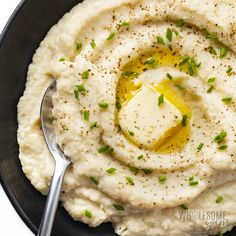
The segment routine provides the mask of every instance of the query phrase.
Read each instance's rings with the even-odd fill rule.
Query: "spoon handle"
[[[37,236],[50,236],[51,234],[52,229],[55,216],[57,209],[58,204],[61,190],[64,177],[66,170],[69,164],[67,161],[56,161],[56,163],[51,185],[47,199],[46,204],[41,222],[39,230]]]

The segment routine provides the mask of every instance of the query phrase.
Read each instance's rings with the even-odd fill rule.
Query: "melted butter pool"
[[[142,86],[141,84],[137,86],[133,83],[137,77],[137,74],[140,74],[147,70],[152,69],[164,67],[172,67],[176,68],[181,71],[187,71],[187,66],[182,66],[181,69],[178,65],[180,60],[180,55],[176,52],[172,51],[168,49],[160,49],[154,53],[147,53],[141,56],[135,60],[128,64],[123,68],[123,73],[118,83],[117,88],[117,98],[118,96],[122,104],[128,102],[136,93],[138,89]],[[164,94],[165,99],[172,103],[183,115],[187,115],[189,121],[191,117],[191,109],[187,104],[185,100],[183,95],[183,91],[181,91],[175,86],[177,82],[176,80],[172,81],[167,79],[157,84],[155,87],[159,93]],[[159,146],[153,148],[153,150],[159,153],[166,153],[166,154],[180,151],[184,147],[188,141],[190,136],[190,126],[183,127],[181,125],[172,130],[170,135],[163,138],[162,145],[157,145]],[[144,62],[155,60],[155,63],[148,64]],[[181,82],[181,77],[178,81]]]

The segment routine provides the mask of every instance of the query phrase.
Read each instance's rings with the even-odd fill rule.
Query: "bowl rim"
[[[21,207],[18,202],[15,196],[7,182],[1,172],[0,173],[0,184],[2,185],[3,189],[11,203],[12,207],[13,206],[17,213],[29,229],[35,234],[37,234],[38,230],[38,229],[35,225],[30,219]],[[12,13],[4,27],[0,35],[0,51],[4,44],[4,42],[10,30],[17,18],[20,13],[30,0],[21,0]]]

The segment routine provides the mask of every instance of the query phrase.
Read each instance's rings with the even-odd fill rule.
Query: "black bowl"
[[[37,233],[46,198],[34,189],[21,170],[21,165],[18,158],[18,146],[16,137],[17,131],[17,104],[24,91],[27,68],[31,61],[33,54],[48,31],[63,15],[82,0],[23,0],[15,11],[4,30],[0,40],[0,180],[8,196],[16,210],[24,221],[33,232]],[[73,221],[62,207],[59,207],[57,212],[52,235],[57,236],[96,236],[114,236],[115,234],[111,224],[104,224],[96,229],[92,229],[81,223]],[[236,230],[225,235],[231,236],[236,235]]]

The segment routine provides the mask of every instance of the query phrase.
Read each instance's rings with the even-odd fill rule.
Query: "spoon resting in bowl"
[[[55,168],[50,188],[46,203],[39,230],[37,236],[50,236],[51,234],[53,224],[60,196],[61,189],[65,173],[67,168],[71,163],[71,162],[65,155],[56,142],[55,132],[53,124],[52,107],[53,109],[52,98],[56,90],[56,80],[53,80],[50,84],[46,91],[42,100],[40,114],[41,124],[43,133],[47,146],[55,161]]]

